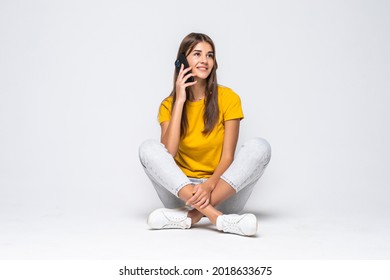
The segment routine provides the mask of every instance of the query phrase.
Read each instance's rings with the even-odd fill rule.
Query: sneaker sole
[[[170,209],[164,208],[160,208],[155,210],[151,213],[150,213],[147,219],[147,224],[153,229],[166,229],[163,227],[167,224],[165,223],[158,223],[158,219],[155,219],[160,215],[165,215],[161,212],[174,212],[178,210],[176,209]]]

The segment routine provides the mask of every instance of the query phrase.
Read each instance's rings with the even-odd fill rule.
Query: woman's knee
[[[144,167],[146,163],[150,157],[155,156],[157,151],[163,147],[163,145],[158,141],[153,139],[149,139],[145,141],[139,146],[139,158],[143,166],[144,164]]]
[[[250,149],[251,153],[250,154],[256,158],[258,160],[264,161],[265,164],[268,164],[270,160],[271,156],[271,147],[268,141],[263,138],[253,138],[245,143],[244,146],[245,146]]]

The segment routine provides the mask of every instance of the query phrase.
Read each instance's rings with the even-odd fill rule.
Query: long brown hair
[[[182,52],[187,56],[195,47],[198,43],[202,42],[206,42],[210,44],[214,53],[213,59],[214,61],[214,65],[212,70],[206,81],[206,85],[205,108],[203,116],[204,124],[204,129],[202,132],[205,136],[211,133],[217,123],[219,118],[218,95],[217,74],[216,76],[217,64],[215,52],[215,46],[211,38],[205,34],[199,33],[191,33],[183,39],[181,43],[177,55],[177,59]],[[186,135],[188,128],[188,120],[186,112],[186,106],[184,105],[182,113],[181,123],[180,128],[180,134],[182,138]],[[178,74],[175,70],[174,78],[174,82],[173,89],[170,95],[173,97],[173,103],[172,108],[175,103],[176,99],[176,82]],[[187,87],[186,90],[187,96],[187,100],[191,97],[190,87]]]

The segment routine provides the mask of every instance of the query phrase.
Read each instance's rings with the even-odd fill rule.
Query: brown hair
[[[197,44],[201,42],[205,42],[210,44],[213,50],[214,54],[213,58],[214,62],[213,68],[210,74],[207,78],[206,85],[205,108],[203,116],[204,124],[204,130],[201,132],[205,135],[210,134],[214,128],[217,123],[219,118],[218,95],[217,74],[216,76],[217,64],[215,52],[215,46],[211,38],[205,34],[199,33],[191,33],[183,39],[181,43],[177,55],[177,59],[181,53],[188,55],[194,49]],[[182,138],[186,135],[188,128],[188,121],[186,111],[186,106],[183,107],[180,129],[181,127],[180,134]],[[172,108],[175,103],[176,99],[176,85],[175,85],[178,75],[178,74],[175,70],[174,79],[174,84],[173,89],[170,95],[173,97],[173,103]],[[187,87],[186,89],[187,97],[187,101],[191,95],[190,88],[191,87]]]

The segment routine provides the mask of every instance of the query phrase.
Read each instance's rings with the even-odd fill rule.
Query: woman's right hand
[[[179,101],[185,102],[187,97],[186,96],[186,88],[193,85],[197,83],[197,81],[191,82],[185,82],[192,76],[196,76],[192,73],[187,72],[191,71],[191,67],[184,69],[184,64],[182,64],[180,68],[176,82],[176,100]]]

